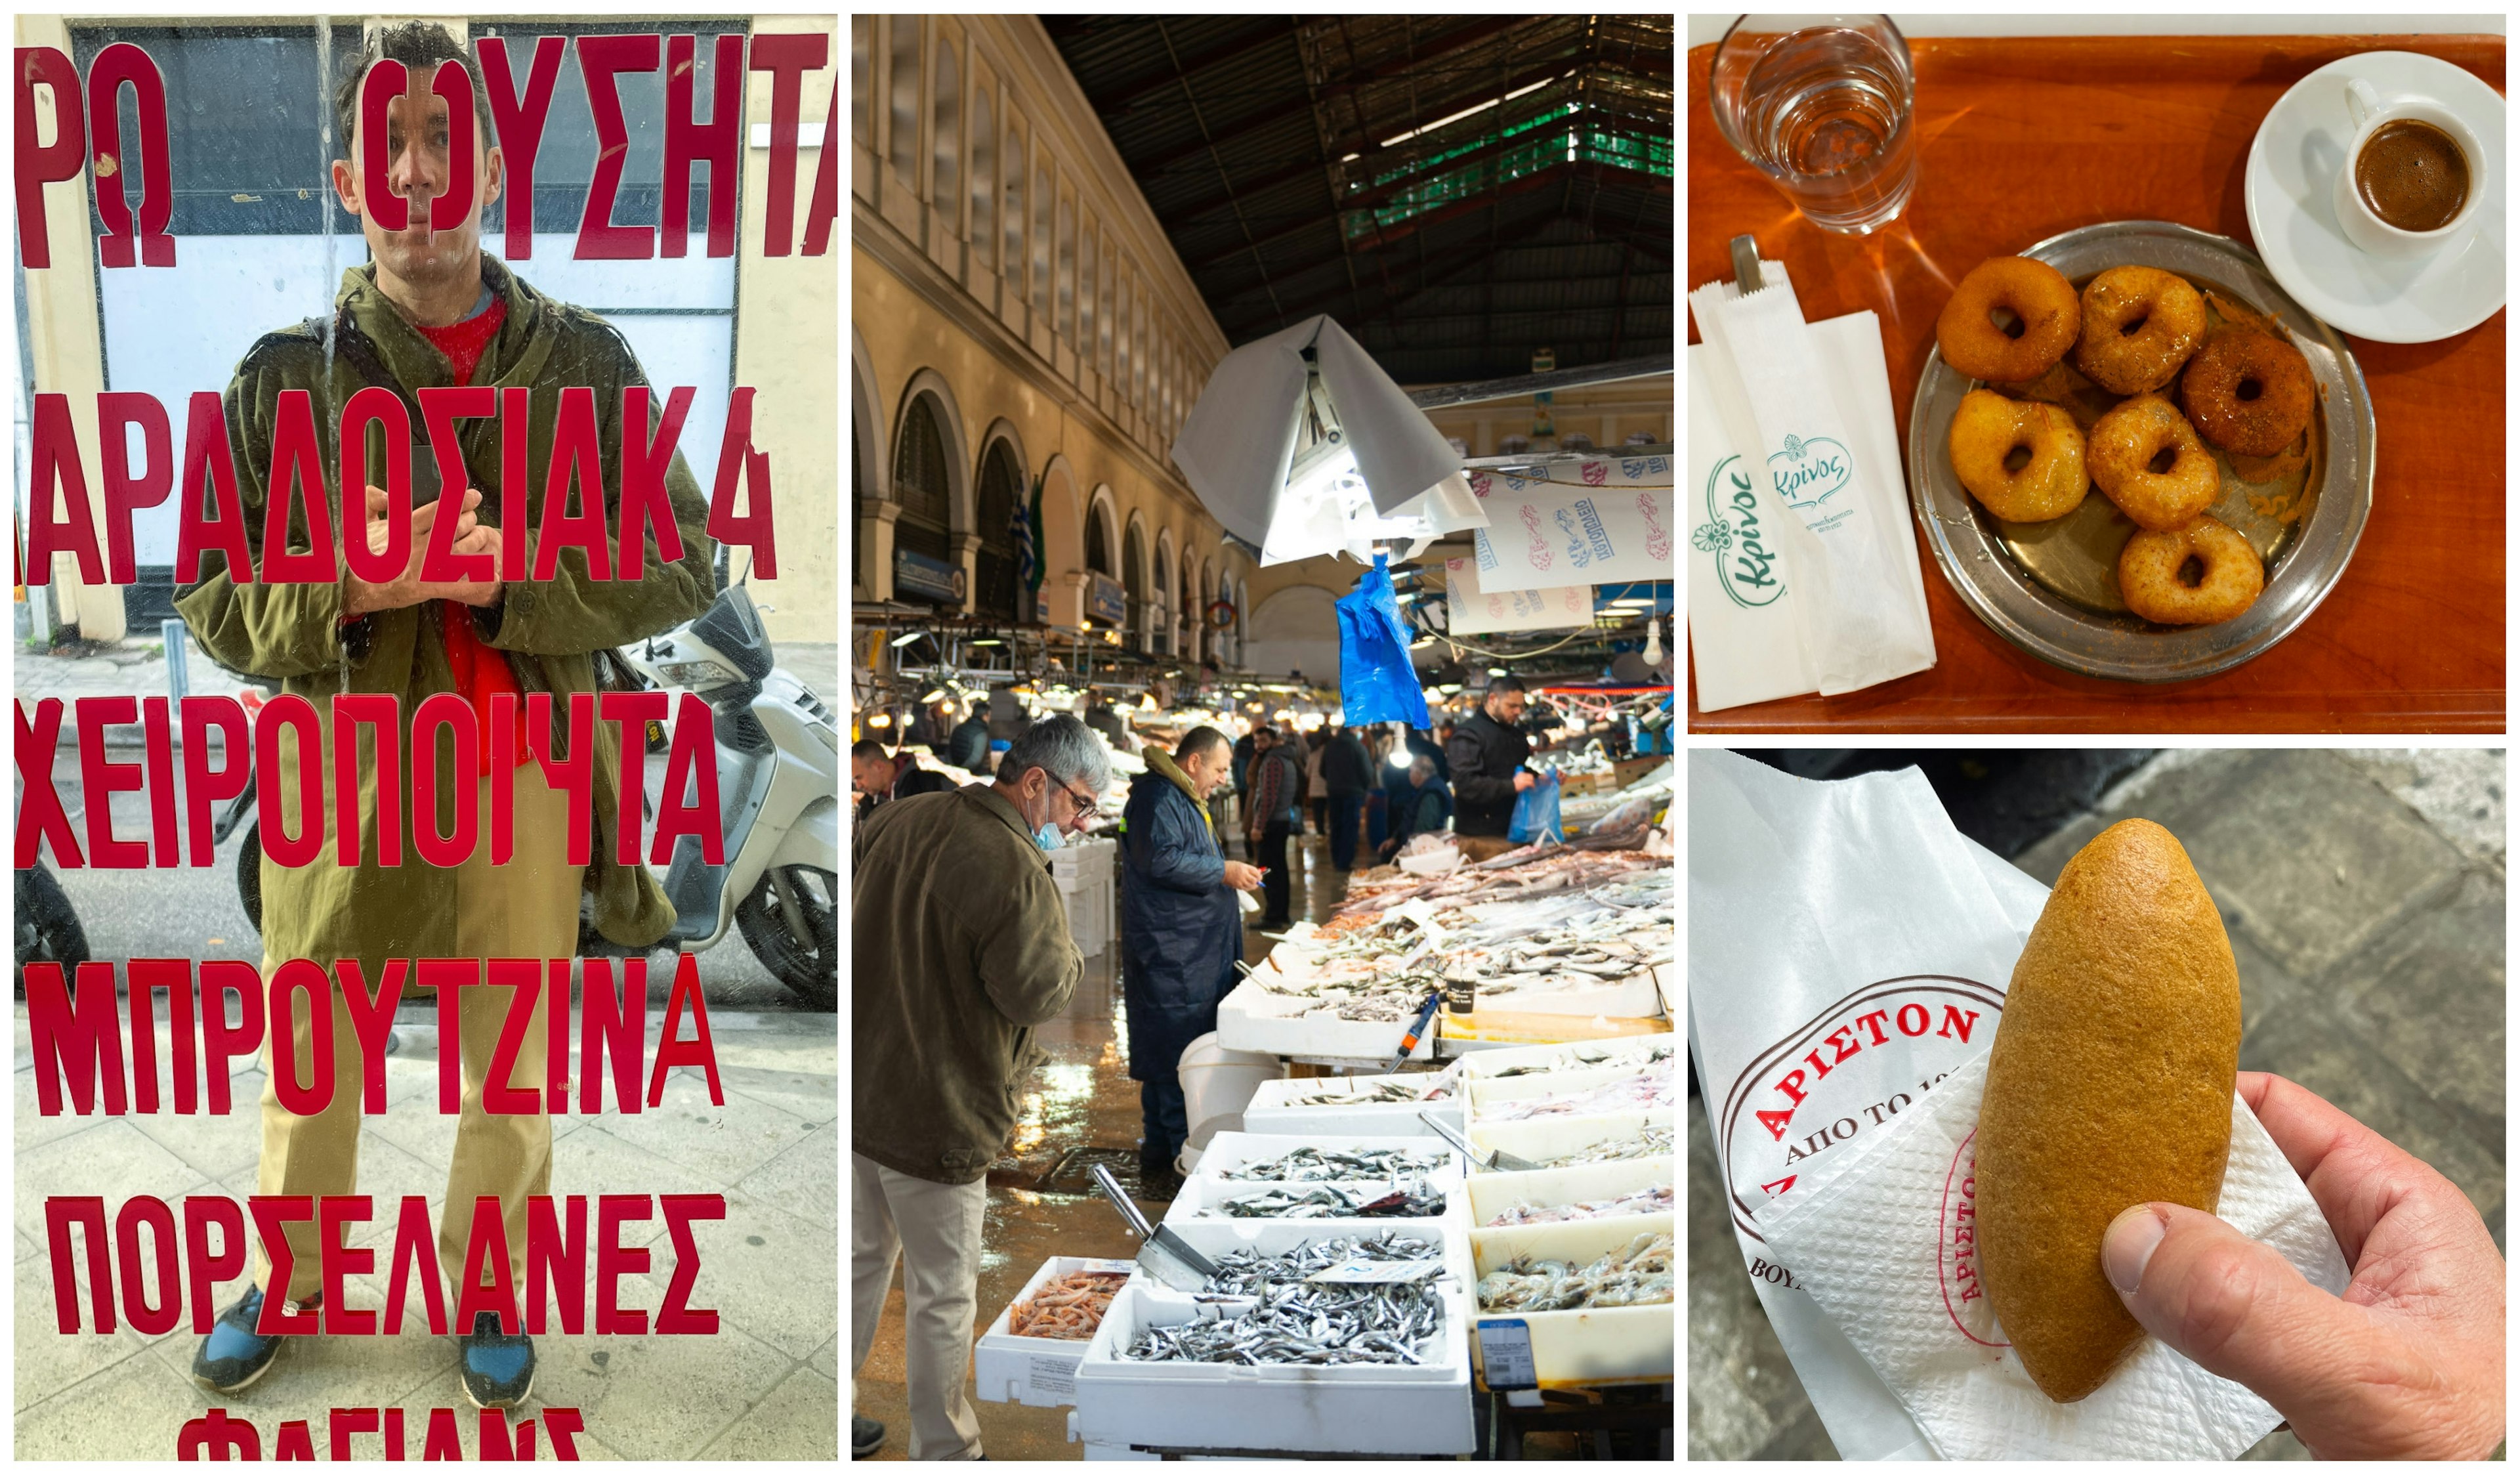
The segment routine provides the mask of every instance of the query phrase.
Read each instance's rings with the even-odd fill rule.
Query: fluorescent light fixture
[[[890,640],[891,647],[898,649],[906,646],[925,634],[924,630],[913,630]]]
[[[1342,156],[1340,162],[1354,161],[1362,156],[1357,153],[1350,153]]]
[[[870,716],[869,725],[877,728],[888,727],[892,720],[889,714],[879,712]]]
[[[995,637],[975,638],[968,642],[973,647],[984,647],[999,646],[1006,643],[1001,639]]]
[[[1508,670],[1505,668],[1499,667],[1492,667],[1487,668],[1487,674],[1492,677],[1504,676],[1509,674]]]
[[[1380,147],[1387,148],[1500,105],[1505,101],[1520,97],[1559,79],[1558,77],[1547,77],[1498,97],[1472,106],[1431,122],[1382,141]]]

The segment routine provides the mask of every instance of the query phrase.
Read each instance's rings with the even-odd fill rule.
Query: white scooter
[[[728,584],[708,609],[683,626],[597,657],[610,685],[693,692],[712,709],[725,864],[708,865],[697,836],[681,836],[660,883],[677,913],[673,928],[652,946],[698,953],[738,931],[770,973],[811,1007],[836,1008],[839,743],[834,714],[792,674],[779,668],[744,582]],[[241,827],[248,832],[239,853],[238,887],[249,922],[260,929],[260,847],[255,823],[257,784],[250,780],[213,828],[218,844]],[[652,723],[645,802],[651,819],[660,808],[667,734]],[[602,940],[581,912],[579,952],[614,956],[643,952]]]
[[[705,862],[698,836],[681,836],[660,884],[678,913],[674,927],[657,945],[695,952],[722,942],[732,925],[779,982],[818,1009],[836,1008],[839,741],[834,713],[795,676],[778,667],[744,582],[729,584],[701,617],[662,634],[618,650],[623,663],[652,689],[688,690],[707,702],[713,713],[725,865]],[[663,762],[651,761],[645,798],[652,817],[663,799]],[[659,748],[662,734],[651,729],[651,747]]]

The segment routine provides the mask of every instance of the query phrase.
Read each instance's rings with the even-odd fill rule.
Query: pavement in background
[[[2149,817],[2177,834],[2223,911],[2238,965],[2244,1004],[2240,1069],[2274,1072],[2303,1084],[2443,1173],[2474,1202],[2498,1246],[2504,1246],[2506,775],[2502,751],[2466,749],[2285,751],[2166,750],[2014,862],[2047,884],[2087,841],[2119,818]],[[1757,1300],[1721,1206],[1725,1197],[1701,1099],[1689,1100],[1689,1458],[1835,1458],[1835,1452]],[[2309,1458],[2299,1441],[2279,1430],[2248,1452],[2248,1458]]]
[[[555,1120],[553,1190],[559,1194],[724,1193],[727,1219],[694,1225],[702,1264],[690,1303],[722,1314],[717,1336],[538,1336],[535,1395],[511,1423],[552,1405],[579,1407],[587,1427],[578,1448],[585,1458],[837,1459],[837,1050],[833,1015],[725,1013],[709,1019],[727,1106],[712,1106],[697,1068],[675,1069],[660,1107],[628,1117],[609,1104],[604,1116]],[[460,1392],[454,1345],[407,1322],[402,1336],[316,1338],[287,1347],[263,1379],[242,1394],[216,1398],[190,1381],[197,1339],[186,1323],[154,1338],[123,1324],[111,1336],[59,1334],[42,1207],[47,1194],[249,1194],[254,1188],[262,1071],[253,1065],[237,1072],[230,1116],[39,1117],[23,1003],[16,1009],[15,1449],[20,1459],[172,1459],[178,1428],[215,1403],[258,1425],[266,1452],[282,1420],[309,1418],[320,1452],[331,1406],[403,1406],[409,1458],[417,1458],[431,1407],[455,1407],[466,1450],[473,1450],[478,1416]],[[376,1196],[382,1221],[351,1231],[347,1242],[390,1248],[393,1200],[424,1193],[436,1221],[456,1122],[437,1115],[434,1032],[403,1027],[387,1068],[389,1115],[369,1120],[361,1137],[361,1191]],[[655,1314],[676,1261],[661,1219],[625,1224],[622,1243],[652,1246],[649,1274],[622,1278],[619,1304]],[[383,1280],[353,1275],[347,1301],[370,1311],[383,1306]],[[244,1291],[242,1277],[217,1288],[222,1309]],[[381,1444],[371,1436],[354,1448],[372,1458]],[[660,1038],[661,1015],[651,1015],[649,1040]],[[170,1059],[162,1027],[158,1059]]]

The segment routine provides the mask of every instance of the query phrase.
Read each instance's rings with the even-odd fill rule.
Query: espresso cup
[[[2350,243],[2372,255],[2402,257],[2426,254],[2464,237],[2487,191],[2487,157],[2478,136],[2454,112],[2428,98],[2408,94],[2382,102],[2369,82],[2357,76],[2346,83],[2346,106],[2355,130],[2333,189],[2334,210],[2340,229]],[[2463,155],[2467,172],[2466,196],[2452,218],[2437,228],[2421,231],[2406,230],[2381,217],[2363,197],[2357,178],[2364,150],[2383,127],[2402,120],[2427,124],[2447,135]]]

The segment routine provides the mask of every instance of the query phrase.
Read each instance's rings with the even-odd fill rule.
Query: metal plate
[[[2270,560],[2266,589],[2246,613],[2221,623],[2183,627],[2156,625],[2125,611],[2115,592],[2114,558],[2135,527],[2094,487],[2077,512],[2048,525],[2003,524],[1970,498],[1950,467],[1949,427],[1961,397],[1979,384],[1947,367],[1936,348],[1926,358],[1912,415],[1909,453],[1912,501],[1946,578],[1977,615],[2012,644],[2060,668],[2093,676],[2138,682],[2184,681],[2232,668],[2272,648],[2304,622],[2344,573],[2371,510],[2376,420],[2362,373],[2341,337],[2285,294],[2251,251],[2233,240],[2164,221],[2126,221],[2085,227],[2050,238],[2019,254],[2054,266],[2078,286],[2107,267],[2136,263],[2173,271],[2279,328],[2304,354],[2318,390],[2309,460],[2295,471],[2297,500],[2270,462],[2217,453],[2225,468],[2225,494],[2212,511],[2243,532]]]

